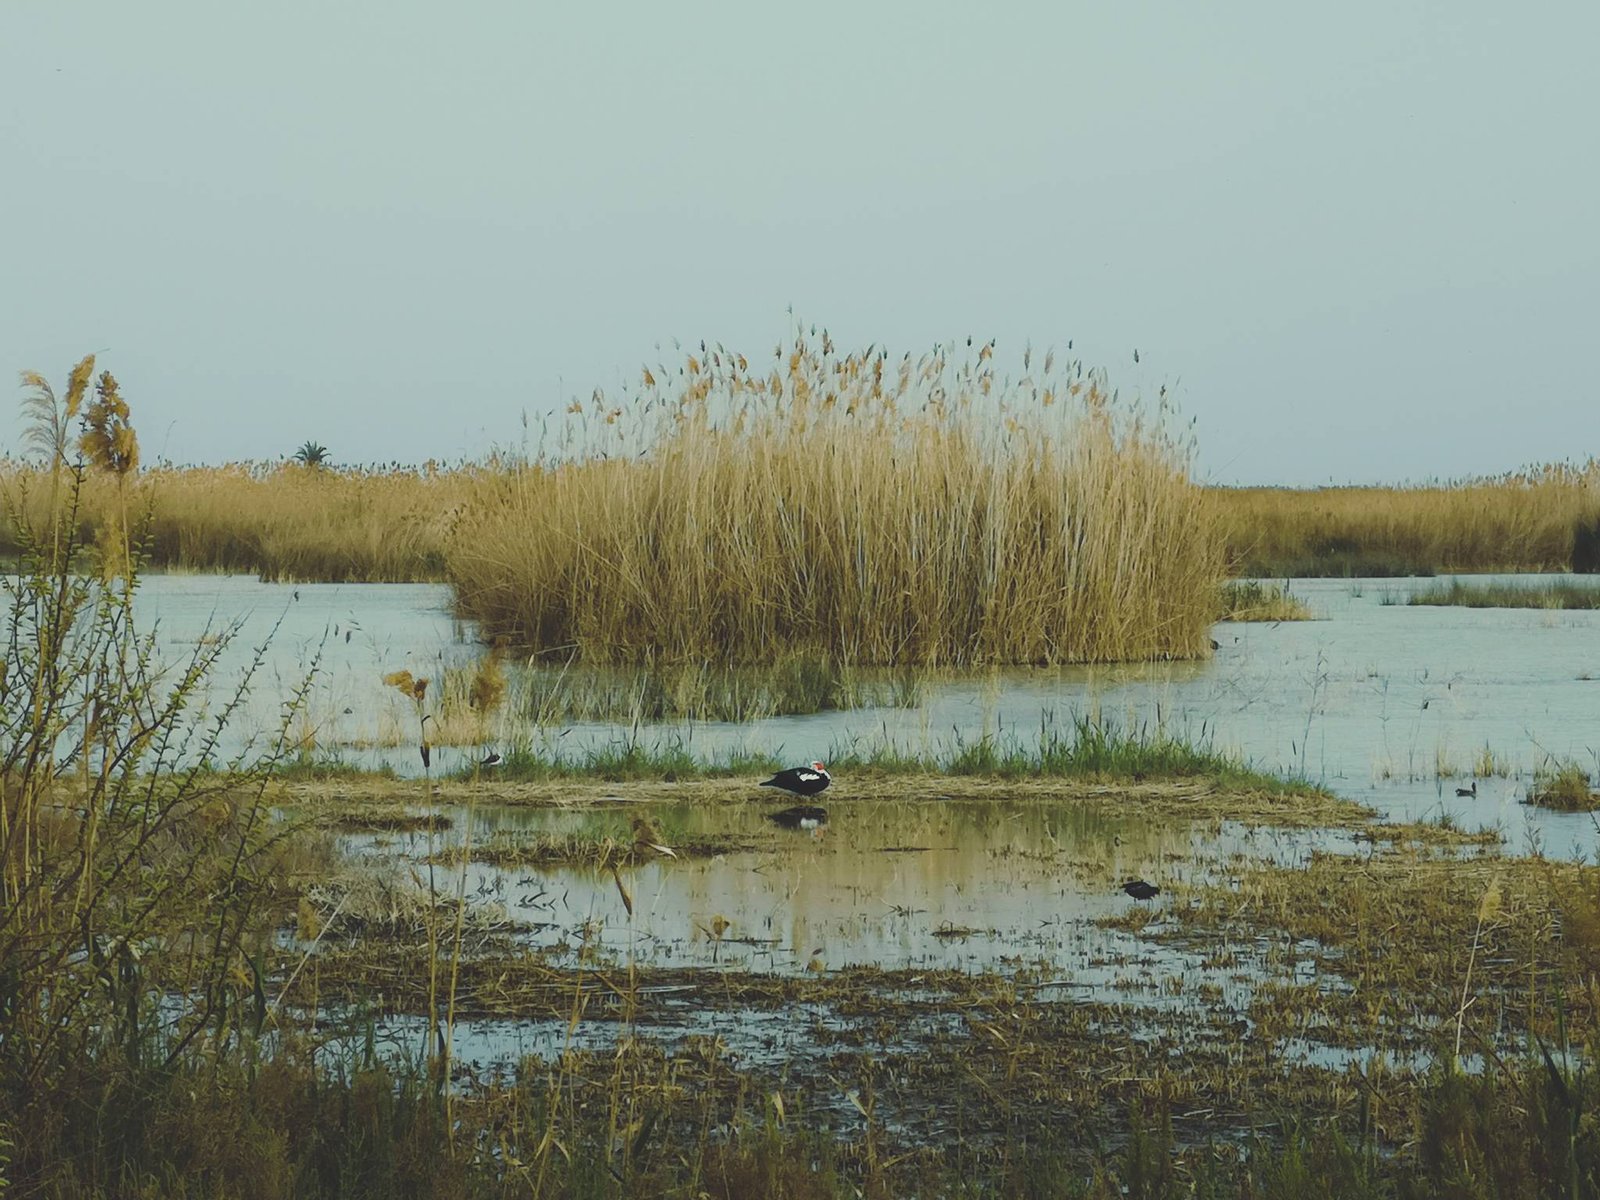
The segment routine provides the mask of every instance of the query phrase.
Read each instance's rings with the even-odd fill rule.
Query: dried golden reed
[[[1561,570],[1572,564],[1575,535],[1583,524],[1600,518],[1600,460],[1581,465],[1553,464],[1486,479],[1474,479],[1428,487],[1211,488],[1205,496],[1226,538],[1230,568],[1241,575],[1268,577],[1335,574],[1374,575],[1462,571]]]
[[[310,468],[290,463],[274,465],[233,464],[219,467],[146,467],[128,481],[127,503],[146,542],[148,561],[153,567],[251,572],[272,580],[403,582],[442,579],[446,548],[455,516],[499,469],[492,463],[445,471],[396,468],[379,470]],[[0,488],[21,504],[23,518],[38,527],[49,511],[49,480],[46,468],[14,461],[0,463]],[[118,476],[95,472],[84,483],[80,521],[94,536],[119,524]],[[16,535],[6,527],[10,512],[0,512],[0,550]],[[30,431],[29,450],[56,433],[36,422],[37,436]]]
[[[816,650],[847,664],[1061,663],[1204,655],[1223,561],[1221,545],[1189,473],[1191,445],[1114,400],[1102,378],[1071,362],[1010,381],[997,377],[989,345],[959,363],[950,347],[894,361],[882,350],[839,355],[825,335],[779,346],[765,369],[717,346],[689,356],[682,369],[647,372],[643,390],[622,406],[599,394],[578,408],[568,439],[466,512],[447,559],[460,610],[497,638],[592,661],[760,662],[795,649]]]

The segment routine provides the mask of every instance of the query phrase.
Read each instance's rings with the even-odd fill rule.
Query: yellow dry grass
[[[1467,571],[1560,570],[1572,565],[1575,538],[1586,524],[1600,520],[1600,460],[1581,465],[1557,464],[1492,478],[1415,488],[1347,487],[1300,490],[1280,488],[1213,488],[1206,491],[1207,502],[1225,536],[1231,570],[1244,576],[1371,575]]]
[[[493,464],[443,471],[435,469],[335,470],[290,465],[231,464],[219,467],[160,467],[144,469],[126,480],[129,517],[136,537],[142,532],[150,566],[172,569],[239,571],[283,581],[412,581],[441,579],[445,569],[445,550],[453,522],[483,479],[497,469]],[[0,518],[0,550],[16,543],[13,505],[35,529],[43,528],[49,508],[49,472],[16,461],[0,463],[0,485],[9,501]],[[118,480],[95,472],[85,482],[78,520],[92,542],[102,543],[119,522]]]
[[[403,468],[368,470],[239,463],[213,467],[144,468],[128,481],[130,516],[137,534],[140,515],[148,515],[148,565],[164,569],[240,571],[284,581],[426,581],[444,579],[453,521],[483,490],[503,498],[526,478],[493,462],[444,470]],[[1575,527],[1600,518],[1600,472],[1556,468],[1494,480],[1418,488],[1204,488],[1200,492],[1222,530],[1230,572],[1247,577],[1409,573],[1420,571],[1564,569],[1571,563]],[[0,488],[40,520],[48,508],[48,472],[17,461],[0,461]],[[117,479],[95,473],[87,482],[80,520],[94,542],[114,532],[117,522]],[[0,553],[14,551],[16,538],[10,512],[0,512]]]
[[[448,560],[459,608],[497,638],[601,662],[638,660],[758,662],[792,649],[821,651],[846,664],[1054,663],[1203,656],[1207,649],[1222,550],[1189,472],[1190,445],[1115,403],[1102,377],[1045,360],[1015,383],[997,378],[987,346],[958,361],[950,348],[896,361],[879,351],[839,355],[825,334],[781,347],[765,368],[720,349],[690,357],[668,387],[649,371],[637,396],[620,405],[601,397],[572,411],[587,427],[586,453],[531,465],[488,503],[467,512]]]

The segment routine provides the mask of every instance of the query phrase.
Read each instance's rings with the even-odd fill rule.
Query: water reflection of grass
[[[504,868],[534,866],[607,866],[659,860],[661,851],[636,843],[623,828],[605,834],[543,833],[527,836],[499,836],[469,847],[454,847],[436,852],[430,859],[443,865],[457,865],[468,861]],[[687,859],[716,856],[750,849],[756,841],[748,836],[726,833],[682,835],[666,831],[661,837],[677,858]]]
[[[878,670],[848,667],[823,654],[788,653],[766,664],[738,666],[704,663],[605,667],[529,665],[510,673],[505,712],[520,723],[541,726],[579,722],[650,723],[681,720],[748,722],[774,716],[806,714],[873,706],[911,707],[919,703],[932,673],[925,669]],[[444,675],[442,701],[447,712],[460,691],[458,707],[467,707],[467,689],[456,687],[452,671]]]
[[[580,723],[606,723],[635,727],[666,722],[750,722],[767,718],[873,707],[913,707],[922,702],[928,685],[943,674],[920,668],[848,668],[823,655],[790,654],[765,665],[655,664],[601,667],[507,662],[501,654],[489,654],[464,664],[436,664],[426,699],[431,745],[459,747],[509,744],[536,731]],[[318,744],[363,749],[411,745],[417,741],[415,705],[386,691],[372,706],[339,715],[325,712],[302,741],[312,749]],[[485,703],[485,677],[494,680],[493,703]]]

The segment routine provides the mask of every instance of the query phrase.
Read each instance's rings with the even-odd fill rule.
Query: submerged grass
[[[398,777],[390,767],[370,767],[339,757],[313,753],[301,753],[277,763],[273,772],[276,778],[286,781],[317,782],[379,778],[393,779]]]
[[[751,849],[756,843],[752,838],[729,833],[684,834],[665,828],[659,834],[660,844],[643,844],[622,826],[609,833],[546,833],[527,836],[500,835],[471,847],[454,847],[436,852],[429,860],[446,865],[456,865],[468,861],[497,867],[610,866],[660,860],[663,856],[658,845],[665,845],[676,858],[685,859],[714,857]]]
[[[1265,584],[1259,580],[1232,581],[1222,587],[1220,621],[1268,622],[1310,620],[1312,615],[1309,607],[1290,593],[1286,584]]]
[[[501,681],[496,703],[500,730],[560,726],[582,722],[609,722],[633,726],[671,721],[749,722],[772,717],[883,706],[912,707],[920,702],[933,673],[909,667],[889,670],[850,668],[823,654],[777,653],[770,662],[735,666],[710,662],[591,666],[571,662],[553,667],[535,661],[498,665],[505,655],[491,654],[471,664],[443,666],[429,708],[435,723],[430,735],[440,745],[479,745],[488,740],[493,714],[482,701],[480,685],[488,663]],[[373,741],[381,745],[407,744],[412,738],[410,712],[393,704]]]
[[[1104,378],[1048,358],[1014,383],[996,376],[989,346],[960,363],[951,347],[894,362],[881,350],[841,355],[825,334],[798,337],[765,368],[720,348],[690,356],[679,371],[649,371],[631,401],[573,406],[583,441],[509,476],[495,498],[466,512],[448,560],[459,611],[497,638],[589,662],[762,662],[788,652],[820,653],[850,665],[1059,663],[1200,657],[1205,651],[1222,551],[1189,473],[1192,446],[1115,403]]]
[[[1302,865],[1243,867],[1237,879],[1181,885],[1164,921],[1142,925],[1140,937],[1192,944],[1218,961],[1256,946],[1272,971],[1249,1006],[1251,1037],[1241,1040],[1229,1014],[1203,995],[1170,1010],[1062,999],[1026,970],[1011,978],[954,971],[853,969],[780,979],[737,972],[628,970],[593,961],[562,969],[534,954],[493,955],[464,964],[461,986],[470,1011],[613,1027],[605,1048],[522,1062],[511,1074],[466,1085],[457,1112],[459,1140],[428,1166],[465,1196],[514,1185],[528,1195],[951,1196],[1527,1197],[1592,1195],[1600,1153],[1594,1125],[1600,1088],[1591,1069],[1593,1010],[1559,898],[1594,891],[1594,871],[1524,860],[1459,860],[1389,849],[1372,858],[1317,857]],[[693,1036],[668,1049],[654,1041],[654,1022],[680,1027],[684,995],[724,1022],[750,1012],[837,1014],[813,1025],[814,1053],[761,1067],[715,1036]],[[426,951],[415,939],[363,959],[332,955],[322,965],[325,999],[368,972],[406,1012],[424,1000],[406,956]],[[1343,1071],[1309,1064],[1283,1048],[1307,1040],[1315,1046],[1381,1047]],[[365,1066],[387,1082],[380,1095],[407,1095],[404,1068]],[[395,1185],[390,1159],[377,1159],[373,1178]],[[305,1133],[289,1130],[275,1145],[298,1151]],[[461,1152],[484,1143],[488,1123],[494,1155]]]
[[[1468,583],[1456,578],[1446,583],[1439,583],[1412,592],[1406,603],[1421,606],[1453,606],[1477,608],[1600,609],[1600,582],[1592,583],[1523,581],[1504,583]]]

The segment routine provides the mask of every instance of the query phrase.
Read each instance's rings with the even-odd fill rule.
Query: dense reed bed
[[[392,467],[380,469],[310,467],[291,462],[284,464],[234,464],[218,467],[153,467],[129,476],[124,496],[113,479],[97,474],[85,478],[76,515],[79,539],[89,546],[103,545],[116,534],[121,504],[125,499],[146,563],[153,568],[253,573],[271,581],[390,582],[438,580],[444,576],[446,548],[452,523],[486,475],[498,469],[494,462],[445,470]],[[9,501],[0,514],[0,552],[14,557],[19,547],[19,523],[38,528],[50,503],[47,470],[19,460],[0,461],[0,486]]]
[[[584,647],[595,658],[599,623],[647,623],[638,594],[666,581],[690,598],[719,600],[737,580],[760,582],[768,591],[751,604],[770,624],[802,629],[820,613],[792,606],[795,589],[838,576],[820,615],[904,597],[892,589],[907,570],[981,565],[965,599],[918,600],[894,623],[922,644],[939,622],[953,628],[1010,613],[1036,628],[1045,582],[1000,587],[993,575],[1014,554],[1018,569],[1048,568],[1067,543],[1076,549],[1060,572],[1093,594],[1124,596],[1142,571],[1129,556],[1142,538],[1151,554],[1173,548],[1162,470],[1183,468],[1188,448],[1115,413],[1102,381],[1073,369],[1011,385],[937,355],[910,365],[810,354],[761,380],[723,354],[685,367],[683,390],[670,400],[657,379],[622,406],[598,397],[570,414],[575,424],[533,448],[531,464],[500,457],[451,466],[344,468],[290,462],[144,468],[122,479],[86,478],[77,519],[85,544],[113,542],[125,512],[132,520],[150,568],[250,572],[271,580],[392,582],[455,579],[465,587],[464,604],[526,640],[535,618],[553,635],[584,623],[568,611],[593,589],[602,600]],[[1600,570],[1600,467],[1592,461],[1427,487],[1201,488],[1207,516],[1190,513],[1187,536],[1213,525],[1228,573],[1246,577],[1373,576],[1468,571]],[[0,458],[0,554],[16,555],[18,509],[35,525],[48,502],[48,472],[25,460]],[[560,583],[568,592],[526,611],[503,596],[521,575]],[[501,535],[545,500],[558,504],[509,543],[464,549],[456,539],[467,532]],[[641,572],[642,555],[655,552],[732,555],[726,569],[692,558]],[[869,579],[859,564],[904,520],[906,549],[894,560],[874,560]],[[1105,476],[1136,461],[1137,472],[1110,485]],[[1130,546],[1118,545],[1112,531],[1138,528]],[[802,547],[816,560],[801,567],[788,556]],[[724,610],[723,618],[739,626],[751,614]],[[1054,409],[1055,425],[1024,420]],[[837,487],[832,508],[813,503]],[[1140,607],[1128,598],[1119,624]],[[623,642],[608,657],[631,657]],[[1147,504],[1155,522],[1139,527]]]
[[[238,463],[215,467],[145,467],[129,481],[131,514],[145,522],[147,564],[158,569],[238,571],[284,581],[430,581],[444,579],[456,519],[486,495],[503,505],[528,474],[507,459],[450,466],[347,468],[282,463]],[[1554,467],[1488,480],[1430,487],[1208,488],[1201,490],[1222,531],[1231,572],[1260,578],[1426,574],[1452,570],[1593,570],[1600,565],[1600,488],[1594,468]],[[79,517],[82,540],[98,545],[117,527],[119,497],[111,479],[87,479]],[[37,518],[47,501],[48,473],[21,459],[0,459],[0,488]],[[19,540],[12,511],[0,511],[0,554],[15,555]]]
[[[459,608],[497,638],[598,663],[637,660],[756,662],[788,650],[819,650],[846,664],[1052,663],[1202,656],[1222,567],[1221,550],[1188,473],[1191,447],[1155,421],[1119,407],[1103,379],[1075,364],[1023,361],[1027,375],[1013,383],[995,375],[989,346],[958,362],[950,347],[896,361],[880,350],[840,354],[824,334],[780,347],[767,368],[720,349],[690,357],[675,375],[645,371],[641,390],[625,404],[573,405],[581,452],[529,464],[493,500],[466,513],[448,559]]]
[[[1205,494],[1225,537],[1231,571],[1242,576],[1271,577],[1413,575],[1452,571],[1600,570],[1600,461],[1581,465],[1557,464],[1496,477],[1430,487],[1344,487],[1299,490],[1280,488],[1211,488]]]

